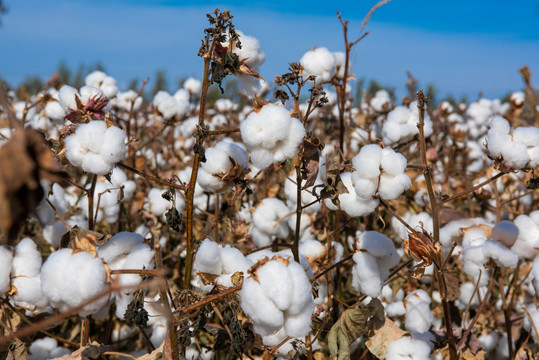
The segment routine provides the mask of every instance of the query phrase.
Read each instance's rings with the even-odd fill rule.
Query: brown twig
[[[145,178],[150,181],[157,183],[180,190],[185,190],[186,186],[184,185],[172,183],[168,181],[159,178],[145,173],[137,169],[126,164],[119,162],[121,163],[117,163],[117,166],[137,174]]]

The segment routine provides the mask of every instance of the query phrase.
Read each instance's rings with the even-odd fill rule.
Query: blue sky
[[[154,75],[157,69],[165,69],[172,80],[185,76],[201,77],[202,61],[196,56],[203,30],[207,25],[205,14],[215,8],[230,9],[235,17],[236,28],[259,39],[267,57],[260,73],[269,81],[275,74],[285,72],[289,62],[298,61],[304,52],[314,47],[326,47],[333,51],[343,51],[342,30],[335,14],[338,9],[350,23],[350,39],[359,36],[362,18],[376,2],[363,0],[349,1],[228,1],[220,2],[159,0],[155,1],[125,0],[62,1],[58,0],[3,0],[9,12],[1,17],[0,40],[0,76],[13,85],[20,83],[26,75],[37,75],[48,79],[63,58],[74,69],[80,64],[103,63],[108,73],[118,79],[121,88],[135,77],[139,79]],[[354,48],[352,56],[353,72],[357,78],[375,79],[384,85],[393,86],[402,95],[408,69],[420,80],[422,85],[434,83],[442,94],[466,95],[474,99],[481,90],[486,97],[497,97],[523,87],[518,68],[526,63],[534,73],[535,84],[539,84],[539,4],[537,0],[522,0],[513,3],[505,0],[443,1],[393,0],[376,11],[366,29],[371,33]]]

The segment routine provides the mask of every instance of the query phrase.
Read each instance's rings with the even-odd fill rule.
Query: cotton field
[[[122,89],[112,73],[89,72],[82,88],[52,80],[44,90],[23,99],[3,82],[0,91],[0,354],[10,359],[328,359],[535,359],[539,354],[539,99],[530,68],[522,67],[523,86],[504,99],[479,98],[466,102],[448,100],[435,104],[411,82],[402,100],[384,88],[372,93],[353,90],[355,77],[350,66],[350,49],[361,42],[334,43],[336,48],[316,47],[290,62],[288,72],[263,80],[258,69],[270,55],[258,39],[235,28],[230,12],[210,12],[199,53],[205,72],[187,79],[172,93],[162,90],[147,100],[142,96],[151,79],[138,83],[135,90]],[[237,79],[236,93],[227,93],[226,80]],[[213,88],[217,98],[207,96]]]

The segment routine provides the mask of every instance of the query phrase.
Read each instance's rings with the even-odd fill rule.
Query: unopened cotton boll
[[[315,82],[319,84],[321,83],[330,81],[334,75],[336,70],[336,60],[334,54],[330,52],[327,48],[323,47],[306,52],[300,60],[300,63],[303,68],[303,78],[306,79],[312,75],[316,76]]]
[[[262,169],[274,163],[278,163],[290,158],[294,157],[297,153],[305,135],[305,130],[302,124],[298,119],[291,117],[290,113],[282,106],[271,104],[266,104],[261,108],[259,112],[253,112],[240,124],[240,128],[242,139],[251,153],[251,161],[257,168]]]
[[[84,252],[73,253],[72,249],[61,249],[51,254],[42,266],[41,273],[41,284],[43,293],[48,297],[52,306],[62,312],[64,312],[71,308],[76,307],[105,290],[109,286],[106,282],[107,276],[105,268],[101,260],[92,256],[90,253]],[[109,301],[106,295],[87,305],[78,312],[79,315],[84,317],[95,313]]]
[[[105,122],[96,120],[79,126],[74,134],[65,138],[66,155],[71,164],[80,168],[86,172],[98,175],[104,175],[110,173],[116,163],[122,160],[126,151],[126,134],[120,129],[113,126],[108,128]]]

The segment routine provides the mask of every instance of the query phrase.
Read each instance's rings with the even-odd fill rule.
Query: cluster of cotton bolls
[[[104,175],[110,173],[116,164],[124,158],[126,151],[126,134],[119,128],[114,126],[108,127],[105,121],[95,120],[88,123],[79,125],[74,134],[65,138],[66,155],[71,164],[80,168],[86,172],[98,175]]]
[[[263,169],[274,163],[282,162],[296,155],[305,135],[305,130],[301,122],[297,118],[293,118],[285,107],[272,104],[266,104],[257,112],[253,112],[240,124],[241,136],[251,155],[251,161],[258,169]]]
[[[534,168],[539,166],[539,128],[533,127],[519,127],[512,130],[506,119],[500,116],[495,116],[490,119],[490,127],[486,139],[489,156],[497,161],[502,161],[505,166],[513,169]]]
[[[341,78],[344,74],[344,66],[342,56],[331,52],[326,47],[320,47],[306,52],[299,61],[303,68],[303,78],[306,79],[310,76],[315,76],[315,83],[324,83],[330,81],[336,73],[337,65],[337,57],[339,60],[339,68],[342,68],[342,73]]]

